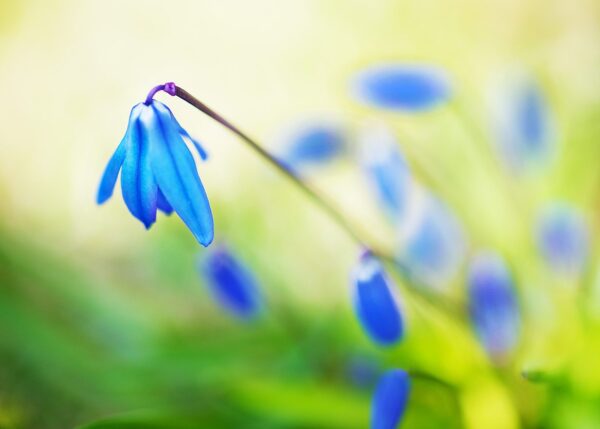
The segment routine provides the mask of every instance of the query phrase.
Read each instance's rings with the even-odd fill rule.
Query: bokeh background
[[[600,182],[600,3],[594,0],[316,1],[142,1],[0,0],[0,300],[0,428],[68,428],[102,420],[93,427],[222,428],[368,428],[370,399],[377,374],[387,367],[419,368],[458,385],[454,392],[426,380],[415,380],[403,428],[595,428],[600,426],[600,291],[596,253]],[[351,129],[376,117],[398,132],[401,147],[415,175],[456,213],[471,246],[496,249],[507,258],[518,283],[525,321],[521,346],[514,362],[499,369],[489,362],[465,323],[453,321],[406,290],[404,297],[408,333],[400,345],[385,350],[374,346],[362,332],[352,311],[349,274],[360,251],[338,226],[237,139],[180,100],[161,95],[187,130],[204,142],[211,159],[198,167],[215,213],[216,241],[227,242],[255,273],[267,303],[263,316],[249,323],[238,321],[215,303],[197,272],[196,264],[203,251],[177,217],[162,217],[149,232],[129,215],[119,195],[102,208],[95,204],[95,191],[104,166],[124,132],[130,107],[142,100],[153,85],[173,80],[275,151],[280,130],[303,117],[337,117]],[[543,88],[552,111],[558,146],[556,159],[535,177],[517,177],[503,169],[490,141],[487,112],[489,91],[506,72],[525,69]],[[454,106],[419,115],[384,113],[357,103],[348,90],[351,77],[362,68],[381,61],[428,63],[444,68],[452,78]],[[542,264],[532,236],[540,206],[552,200],[568,201],[583,211],[590,225],[591,254],[582,275],[565,286]],[[389,230],[355,162],[346,159],[310,174],[309,180],[374,241],[388,246]],[[535,384],[520,376],[522,370],[543,371],[551,381]],[[452,286],[452,297],[464,296],[464,276],[459,273]]]

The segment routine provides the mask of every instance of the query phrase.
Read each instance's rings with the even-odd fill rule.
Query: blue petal
[[[143,112],[140,119],[144,127],[144,133],[151,143],[151,157],[152,169],[160,189],[169,203],[192,232],[200,244],[207,246],[212,242],[214,234],[213,219],[208,199],[199,177],[194,160],[172,119],[172,115],[169,109],[162,103],[154,101],[148,110]]]
[[[319,123],[312,123],[300,127],[292,132],[287,138],[285,151],[281,157],[284,162],[290,166],[297,167],[303,164],[318,164],[330,162],[345,151],[346,147],[346,137],[342,129],[335,124]]]
[[[469,305],[469,311],[472,323],[479,340],[492,358],[502,359],[512,351],[518,339],[519,323],[519,314],[512,280],[508,270],[500,257],[492,253],[481,253],[475,256],[470,266],[468,281]]]
[[[182,127],[171,112],[171,118],[175,125],[180,135],[185,138],[189,140],[195,147],[199,155],[202,160],[206,160],[208,157],[208,155],[199,141],[191,137],[189,133]]]
[[[395,429],[398,425],[404,414],[408,401],[410,390],[410,382],[409,375],[404,371],[400,369],[395,369],[387,372],[382,376],[378,384],[372,401],[371,418],[371,429]]]
[[[205,277],[212,293],[216,300],[220,303],[222,307],[239,317],[245,319],[256,315],[261,306],[259,291],[255,279],[250,271],[229,251],[223,246],[221,246],[209,254],[204,262],[201,266],[201,270]]]
[[[380,201],[385,211],[393,223],[397,223],[401,221],[405,213],[408,193],[411,178],[408,166],[399,149],[397,140],[390,130],[381,125],[365,127],[360,136],[360,153],[361,161]]]
[[[170,215],[173,211],[173,209],[166,199],[166,198],[160,189],[158,189],[157,198],[157,208],[167,215]]]
[[[403,323],[400,311],[391,290],[392,286],[380,263],[372,254],[368,253],[362,256],[354,272],[353,278],[354,286],[354,306],[359,320],[369,337],[375,342],[381,345],[390,345],[399,341],[403,334]]]
[[[123,163],[121,175],[121,183],[123,198],[130,212],[148,228],[156,221],[157,195],[157,187],[151,167],[151,153],[150,142],[141,122],[143,115],[151,109],[151,108],[140,103],[141,107],[140,116],[133,123],[126,146],[126,155]]]
[[[589,232],[582,213],[574,207],[564,203],[553,203],[544,209],[538,224],[537,241],[539,250],[550,270],[560,275],[575,276],[580,274],[587,260],[589,249]]]
[[[139,105],[136,105],[131,111],[126,132],[124,136],[108,163],[103,174],[98,191],[97,198],[97,203],[102,204],[112,196],[118,175],[126,155],[127,141],[132,128],[132,126],[139,115],[140,109]]]
[[[393,64],[386,64],[372,67],[360,73],[355,80],[353,85],[355,94],[362,101],[380,108],[403,111],[422,111],[430,109],[449,99],[450,91],[447,77],[441,70],[428,66]]]

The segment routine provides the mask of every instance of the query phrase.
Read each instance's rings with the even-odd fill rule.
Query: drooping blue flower
[[[545,166],[552,159],[555,143],[550,109],[547,101],[540,87],[529,78],[520,77],[500,86],[494,100],[493,113],[494,128],[499,149],[507,165],[518,172],[522,172]]]
[[[261,297],[256,280],[252,273],[228,248],[221,244],[210,252],[200,264],[200,270],[206,280],[212,294],[218,303],[225,309],[234,315],[243,319],[248,319],[258,314],[262,306]]]
[[[359,138],[360,161],[370,181],[385,212],[393,223],[399,223],[404,217],[411,180],[409,168],[399,149],[398,143],[392,132],[382,124],[367,124],[362,128]]]
[[[471,262],[468,277],[469,312],[472,324],[478,338],[489,355],[497,361],[502,361],[514,348],[518,340],[520,321],[518,306],[513,283],[511,276],[503,260],[496,253],[481,252],[475,256]]]
[[[279,157],[281,161],[291,168],[298,168],[307,165],[316,165],[330,162],[344,153],[347,148],[347,136],[345,131],[341,125],[332,121],[322,121],[308,121],[295,127],[291,130],[287,132],[283,138],[283,151]]]
[[[364,330],[373,341],[381,345],[391,345],[397,342],[402,338],[404,329],[402,316],[394,292],[394,287],[377,258],[367,251],[361,257],[353,273],[354,299],[354,305],[357,316]]]
[[[411,210],[397,230],[399,236],[400,246],[397,256],[399,262],[410,269],[410,273],[414,279],[424,286],[439,290],[448,285],[457,274],[464,260],[465,244],[462,229],[453,214],[447,206],[424,190],[414,189]]]
[[[353,82],[353,91],[357,98],[363,102],[380,108],[398,111],[415,112],[424,111],[435,107],[446,101],[450,95],[450,86],[448,78],[442,70],[428,65],[383,64],[371,67],[359,73]]]
[[[537,242],[539,250],[549,269],[558,274],[568,276],[576,276],[580,274],[586,262],[589,250],[589,232],[584,218],[581,212],[571,205],[564,203],[553,203],[544,208],[540,217],[537,232]]]
[[[405,412],[409,397],[410,389],[410,379],[408,373],[400,369],[394,369],[386,372],[381,378],[378,384],[372,401],[371,416],[371,429],[396,429],[402,418]]]
[[[175,211],[189,228],[199,243],[207,247],[213,239],[213,219],[208,199],[198,174],[195,162],[184,140],[189,140],[197,149],[202,159],[206,159],[206,153],[197,141],[191,138],[177,121],[167,106],[151,98],[133,107],[125,135],[108,163],[101,180],[97,196],[97,204],[102,204],[111,197],[120,170],[122,194],[126,205],[133,216],[138,219],[148,228],[155,222],[157,208],[167,214]]]

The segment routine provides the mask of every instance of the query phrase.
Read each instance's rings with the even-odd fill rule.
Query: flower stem
[[[149,94],[149,98],[157,91],[164,90],[170,94],[180,98],[230,130],[239,137],[267,162],[286,176],[299,188],[320,208],[329,215],[331,219],[349,235],[356,244],[371,251],[373,255],[392,266],[406,281],[406,285],[412,292],[437,308],[447,313],[453,318],[460,321],[464,319],[464,313],[462,306],[444,299],[429,292],[426,287],[418,287],[409,267],[402,263],[391,254],[378,248],[365,239],[337,208],[312,188],[292,170],[278,160],[253,139],[219,114],[186,91],[172,83],[169,83]]]

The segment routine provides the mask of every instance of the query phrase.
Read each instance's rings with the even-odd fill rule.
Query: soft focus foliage
[[[0,79],[4,101],[0,107],[0,399],[0,427],[9,429],[100,428],[368,428],[379,381],[389,370],[410,373],[410,392],[399,428],[500,429],[595,429],[600,427],[600,269],[598,262],[600,182],[600,7],[597,0],[391,1],[169,1],[0,0]],[[217,247],[202,248],[178,215],[163,216],[147,231],[128,211],[117,182],[114,197],[100,208],[93,199],[101,174],[123,135],[130,106],[143,100],[152,85],[173,80],[275,152],[286,149],[270,140],[289,124],[325,123],[338,118],[345,137],[343,151],[300,166],[300,175],[332,202],[365,237],[392,258],[379,261],[402,304],[403,339],[386,348],[374,343],[357,320],[349,277],[361,249],[314,204],[229,133],[180,100],[162,93],[157,95],[191,135],[200,138],[211,159],[201,163],[187,136],[179,133],[194,160],[213,209],[215,236],[255,278],[261,292],[261,313],[250,322],[226,312],[197,268]],[[506,359],[491,359],[469,316],[469,305],[482,309],[469,295],[469,269],[480,248],[501,256],[519,305],[519,338]],[[383,65],[393,73],[358,92],[359,80]],[[398,69],[426,70],[427,74],[410,77],[410,91]],[[437,376],[453,388],[418,374]],[[390,407],[404,406],[396,395]]]

